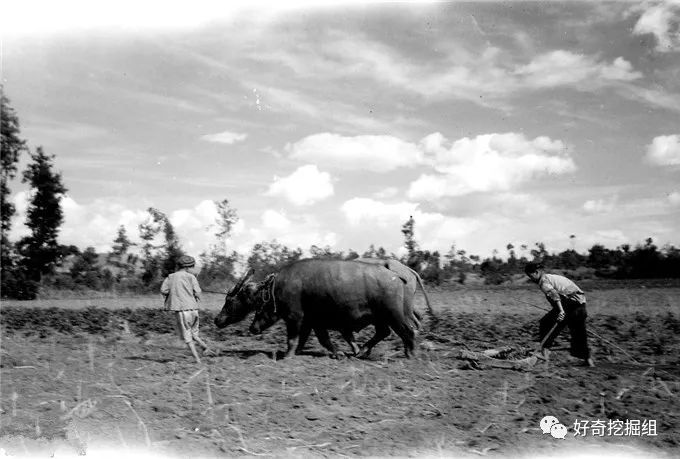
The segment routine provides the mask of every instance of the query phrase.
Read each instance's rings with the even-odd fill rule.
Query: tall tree
[[[113,241],[112,249],[107,257],[107,261],[118,268],[119,268],[118,279],[119,280],[130,275],[134,272],[135,256],[129,253],[129,248],[137,244],[130,241],[126,229],[124,225],[120,225],[117,231],[116,237]]]
[[[409,259],[413,258],[416,254],[417,247],[417,243],[415,239],[415,222],[414,217],[410,216],[408,221],[403,224],[401,231],[404,235],[405,241],[405,247],[407,251]]]
[[[234,266],[240,258],[234,250],[230,255],[227,251],[227,244],[234,226],[239,219],[236,210],[232,208],[227,198],[220,201],[215,200],[214,204],[217,211],[217,216],[213,225],[209,225],[207,229],[216,229],[215,236],[218,242],[210,247],[209,252],[203,252],[200,256],[202,267],[198,277],[201,284],[213,290],[224,287],[225,281],[233,279]]]
[[[87,247],[86,250],[76,257],[70,269],[70,274],[72,279],[76,285],[81,285],[93,289],[97,289],[101,287],[102,281],[102,272],[98,263],[98,255],[93,247]]]
[[[159,223],[164,235],[164,253],[161,268],[161,276],[164,277],[175,271],[179,258],[183,256],[184,254],[180,244],[179,239],[172,224],[167,216],[164,213],[150,207],[149,211],[155,221]]]
[[[160,258],[157,252],[159,247],[154,244],[155,240],[161,229],[160,225],[151,213],[152,208],[148,209],[150,214],[146,221],[140,223],[138,227],[142,244],[141,248],[142,256],[142,281],[147,287],[159,279]]]
[[[144,271],[142,275],[142,279],[147,286],[153,286],[161,277],[165,277],[176,269],[177,263],[180,257],[184,255],[177,235],[172,224],[166,215],[157,209],[152,208],[148,208],[149,217],[146,222],[139,225],[140,237],[144,242],[142,246],[143,260]],[[157,246],[153,246],[154,239],[162,232],[164,236],[164,242]]]
[[[59,254],[57,239],[60,227],[63,222],[63,214],[60,202],[67,190],[63,184],[61,174],[54,171],[53,166],[54,156],[45,154],[42,147],[38,147],[35,154],[31,155],[32,161],[24,172],[22,182],[30,184],[31,190],[31,195],[27,211],[26,225],[32,233],[20,242],[20,251],[25,258],[25,262],[30,280],[40,281],[41,276],[52,271]]]
[[[15,258],[12,254],[12,246],[9,240],[8,235],[11,225],[11,219],[15,212],[15,207],[9,200],[10,191],[9,183],[16,175],[20,153],[26,149],[25,141],[20,138],[20,131],[19,120],[5,95],[3,86],[0,84],[0,277],[2,285],[3,295],[15,296],[19,273],[15,272]]]
[[[4,248],[6,240],[6,234],[11,227],[11,219],[15,211],[13,204],[8,200],[10,192],[8,182],[16,176],[17,166],[21,152],[26,150],[26,142],[20,138],[20,131],[19,120],[15,112],[9,104],[9,99],[6,98],[3,86],[0,84],[0,155],[1,159],[0,180],[0,211],[2,242]]]
[[[229,203],[228,199],[224,199],[221,201],[214,201],[218,215],[216,219],[216,225],[218,229],[215,235],[222,244],[223,248],[226,246],[226,241],[230,236],[234,225],[238,222],[239,218],[236,211]]]
[[[119,262],[125,259],[125,258],[128,253],[129,248],[135,244],[130,241],[127,235],[126,229],[124,225],[120,225],[117,231],[117,235],[113,242],[112,250],[108,258]]]

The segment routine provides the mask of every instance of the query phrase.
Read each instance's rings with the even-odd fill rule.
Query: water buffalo
[[[220,329],[243,320],[252,312],[259,308],[271,299],[273,284],[276,275],[271,274],[261,282],[257,283],[246,281],[255,273],[251,267],[226,295],[223,307],[214,320],[215,325]],[[356,343],[352,332],[342,334],[355,355],[360,351]],[[305,343],[303,341],[298,349],[301,351]],[[413,319],[416,324],[418,319]]]
[[[330,351],[332,356],[338,355],[328,335],[328,329],[339,330],[356,353],[358,349],[353,341],[353,332],[360,330],[371,324],[375,326],[375,335],[361,348],[360,356],[367,356],[375,345],[389,335],[392,328],[404,342],[404,352],[408,358],[414,351],[416,319],[404,309],[404,280],[393,272],[379,265],[349,261],[309,259],[295,262],[285,267],[259,284],[245,284],[247,276],[238,283],[228,296],[225,306],[215,320],[217,326],[222,327],[240,320],[252,309],[258,310],[250,327],[251,333],[258,334],[282,318],[286,323],[288,338],[287,356],[301,352],[312,329],[322,345]]]
[[[253,275],[254,271],[251,267],[236,283],[226,295],[224,304],[219,314],[215,317],[214,322],[218,328],[223,328],[227,326],[244,320],[249,313],[255,310],[257,303],[255,296],[259,292],[264,289],[264,283],[257,284],[253,283],[247,283],[247,280]]]
[[[421,278],[418,273],[409,267],[394,259],[366,258],[358,258],[353,261],[365,263],[376,264],[383,266],[399,275],[405,281],[404,292],[404,307],[405,311],[413,311],[419,323],[422,319],[419,313],[413,308],[415,293],[419,285],[425,299],[429,315],[434,322],[437,319],[432,308],[427,294],[424,288]]]

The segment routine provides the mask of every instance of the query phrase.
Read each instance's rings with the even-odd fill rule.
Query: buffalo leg
[[[303,350],[307,340],[311,332],[311,327],[309,323],[303,321],[302,325],[300,329],[300,333],[297,344],[297,347],[294,354],[301,354]]]
[[[324,328],[319,327],[314,329],[315,333],[319,341],[324,347],[330,351],[332,358],[338,358],[338,355],[334,345],[333,344],[328,333],[328,330]]]
[[[378,343],[390,335],[390,329],[388,325],[384,324],[379,325],[375,324],[375,334],[367,343],[362,346],[362,349],[359,355],[360,358],[365,358],[369,356],[371,352],[373,347]]]
[[[355,357],[360,351],[359,347],[358,346],[355,341],[353,332],[350,330],[345,330],[341,332],[343,337],[351,348],[352,352],[352,353]]]
[[[401,322],[403,323],[393,324],[392,327],[397,334],[402,340],[404,347],[404,351],[406,358],[410,358],[414,354],[415,342],[415,331],[409,326],[405,323]]]
[[[301,325],[298,321],[290,321],[286,323],[287,333],[287,343],[288,347],[286,352],[285,357],[290,357],[292,356],[297,342],[300,335],[300,331]]]
[[[410,291],[405,284],[404,289],[403,312],[405,317],[409,318],[413,323],[415,329],[421,329],[421,319],[417,313],[414,308],[414,297],[415,291]]]

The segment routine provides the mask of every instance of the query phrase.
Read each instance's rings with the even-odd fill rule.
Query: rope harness
[[[277,312],[277,308],[275,294],[275,288],[276,274],[269,274],[260,284],[258,288],[260,291],[263,304],[258,310],[258,313],[262,312],[269,303],[273,303],[273,313],[276,314]]]

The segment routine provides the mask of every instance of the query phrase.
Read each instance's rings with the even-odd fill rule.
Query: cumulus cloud
[[[60,202],[63,212],[64,220],[59,232],[58,239],[60,243],[68,245],[75,245],[81,248],[92,246],[98,251],[103,252],[109,251],[119,226],[123,225],[126,229],[129,238],[134,241],[138,241],[138,225],[146,219],[148,214],[143,210],[135,210],[129,208],[121,202],[99,199],[87,204],[81,204],[67,194],[62,197]],[[29,194],[23,191],[16,194],[13,198],[17,213],[14,217],[10,238],[16,240],[29,234],[29,230],[24,225],[27,206],[28,206]]]
[[[390,204],[369,198],[354,198],[347,201],[341,206],[341,210],[350,224],[356,226],[367,224],[384,228],[392,226],[394,222],[398,222],[405,223],[418,207],[417,203],[406,202],[394,203]]]
[[[430,154],[429,158],[434,168],[440,175],[424,174],[411,184],[408,191],[408,199],[421,200],[432,200],[447,196],[460,196],[474,192],[497,191],[507,191],[533,178],[549,174],[564,174],[576,171],[576,165],[568,153],[568,147],[561,141],[542,136],[529,141],[523,134],[506,133],[480,135],[474,138],[464,138],[456,141],[447,149],[444,137],[434,138],[429,135],[425,143]]]
[[[276,230],[288,230],[291,226],[291,222],[285,214],[271,209],[268,209],[261,215],[262,225],[264,228]]]
[[[420,210],[417,203],[410,202],[386,203],[369,198],[360,198],[356,197],[347,201],[341,206],[341,210],[350,226],[363,231],[367,228],[383,230],[392,230],[392,236],[400,237],[400,228],[411,216],[416,220],[415,237],[424,249],[439,249],[449,246],[456,238],[470,234],[478,228],[479,224],[475,219],[451,217],[437,212],[425,212]]]
[[[321,222],[312,215],[305,214],[290,216],[278,211],[267,209],[260,214],[259,221],[255,224],[246,224],[243,232],[235,240],[237,251],[246,254],[257,243],[275,240],[292,249],[299,247],[306,251],[311,245],[329,246],[334,247],[337,243],[338,236],[335,232],[326,230]]]
[[[202,136],[201,139],[211,142],[227,144],[233,144],[244,140],[248,137],[246,133],[237,133],[229,131],[225,131],[218,133],[214,134],[210,134]]]
[[[193,207],[175,210],[169,213],[168,217],[180,239],[183,249],[190,254],[195,256],[223,242],[218,240],[215,234],[219,231],[217,223],[218,217],[218,211],[214,201],[210,200],[203,200]],[[233,250],[234,246],[234,241],[238,236],[244,232],[245,222],[240,218],[233,226],[231,232],[231,236],[224,241],[225,245],[228,250]]]
[[[217,209],[213,201],[208,200],[204,200],[192,209],[182,209],[173,211],[169,216],[169,219],[174,226],[181,227],[190,227],[194,229],[197,229],[205,227],[209,225],[214,225],[217,217],[218,216]]]
[[[652,34],[656,40],[656,45],[655,49],[660,52],[670,52],[680,50],[680,1],[676,0],[668,0],[664,1],[659,1],[645,2],[640,6],[633,8],[633,11],[642,11],[642,13],[634,26],[633,33],[639,35]]]
[[[654,138],[651,144],[647,146],[646,160],[652,164],[662,166],[676,166],[680,165],[680,135],[667,135],[665,136],[658,136]]]
[[[97,200],[88,205],[82,205],[69,197],[63,197],[62,202],[62,207],[64,214],[64,222],[59,235],[60,240],[67,244],[73,244],[82,247],[92,246],[99,251],[108,251],[116,234],[117,228],[122,225],[126,228],[129,237],[133,240],[138,240],[138,225],[147,218],[147,213],[142,210],[131,210],[121,203],[114,203],[104,200]]]
[[[584,203],[582,207],[585,212],[592,214],[599,214],[608,213],[613,211],[616,205],[616,197],[608,199],[604,199],[588,200]]]
[[[85,204],[79,203],[68,195],[61,199],[61,204],[64,214],[64,221],[59,234],[59,243],[68,245],[72,244],[82,249],[91,245],[98,253],[106,253],[110,251],[119,226],[124,226],[131,241],[140,245],[138,225],[149,219],[149,213],[144,209],[129,208],[124,202],[108,200],[98,200]],[[261,213],[259,217],[248,222],[241,218],[233,225],[231,238],[226,241],[228,250],[236,250],[246,255],[255,243],[276,239],[292,248],[299,247],[307,250],[312,244],[335,247],[339,238],[336,232],[328,230],[318,219],[310,215],[298,215],[290,216],[280,211],[268,209]],[[196,257],[217,243],[216,232],[217,209],[213,200],[203,200],[192,207],[172,210],[166,214],[172,224],[185,252]],[[9,239],[16,241],[30,232],[23,224],[29,199],[28,193],[23,191],[16,194],[11,198],[17,209]],[[158,235],[157,243],[162,243],[162,235]],[[131,251],[140,250],[138,246],[132,248]]]
[[[120,200],[98,199],[88,203],[81,203],[69,196],[65,196],[60,200],[64,216],[64,221],[60,229],[58,239],[61,244],[74,245],[82,249],[91,246],[102,254],[110,251],[119,226],[123,226],[126,230],[128,238],[135,243],[140,244],[138,225],[148,220],[149,215],[146,209],[130,208],[128,204]],[[216,224],[218,213],[213,200],[203,200],[193,207],[174,210],[166,214],[173,226],[185,251],[196,256],[218,242],[215,236],[217,231]],[[14,216],[10,239],[15,240],[30,233],[24,224],[29,195],[25,192],[19,192],[13,198],[18,213]],[[235,238],[244,233],[244,222],[240,219],[232,229],[232,237]],[[161,243],[162,236],[159,236],[157,243]],[[132,251],[138,250],[132,247]]]
[[[325,167],[333,167],[351,170],[368,170],[376,172],[388,172],[401,167],[411,167],[420,163],[423,157],[421,149],[416,145],[388,135],[364,135],[349,137],[331,133],[320,133],[306,137],[299,141],[285,146],[291,158],[315,163]]]
[[[273,182],[266,193],[269,196],[282,196],[290,202],[298,206],[310,205],[334,195],[334,190],[330,174],[326,172],[321,172],[316,165],[306,165],[300,167],[290,175],[286,177],[275,177]]]

